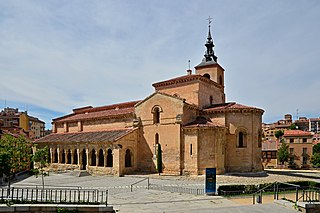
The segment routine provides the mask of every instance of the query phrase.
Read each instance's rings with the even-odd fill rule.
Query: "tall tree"
[[[10,189],[12,175],[16,173],[25,169],[27,169],[30,164],[30,162],[32,154],[32,142],[28,140],[24,137],[20,136],[16,138],[10,135],[4,135],[0,140],[0,172],[8,177],[8,188]]]
[[[39,174],[40,176],[41,174],[42,182],[42,186],[44,191],[44,176],[47,176],[48,174],[45,170],[44,168],[48,165],[49,161],[49,150],[47,146],[46,147],[37,149],[36,150],[32,158],[32,160],[35,164],[36,168],[32,170],[35,174],[37,178]]]
[[[160,176],[160,173],[162,173],[162,151],[160,143],[158,145],[157,161],[157,169]]]
[[[282,130],[277,130],[275,133],[275,137],[278,139],[284,135],[284,131]]]
[[[288,162],[289,154],[290,156],[288,148],[289,146],[283,141],[285,140],[281,140],[281,145],[279,149],[278,150],[278,159],[283,166],[284,162]]]

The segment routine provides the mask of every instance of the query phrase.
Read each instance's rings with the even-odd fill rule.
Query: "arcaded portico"
[[[137,134],[137,128],[129,128],[121,130],[101,131],[80,133],[72,133],[52,134],[37,143],[42,146],[44,144],[49,147],[51,168],[59,170],[88,170],[90,173],[101,174],[122,175],[136,169],[134,165],[135,155],[134,150],[136,150],[134,146],[128,144],[129,141],[135,139]]]

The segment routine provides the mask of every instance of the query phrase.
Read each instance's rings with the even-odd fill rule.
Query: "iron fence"
[[[64,188],[66,189],[58,188],[47,188],[43,189],[35,188],[27,188],[12,187],[10,188],[0,188],[0,199],[2,202],[9,201],[23,203],[29,203],[27,202],[36,203],[57,203],[80,204],[106,204],[107,206],[108,200],[108,190],[103,190],[103,191],[95,189],[78,189]]]
[[[190,194],[197,195],[201,195],[205,194],[204,189],[202,188],[188,188],[179,186],[175,186],[157,185],[150,185],[150,187],[148,188],[155,190],[165,191],[179,193]]]

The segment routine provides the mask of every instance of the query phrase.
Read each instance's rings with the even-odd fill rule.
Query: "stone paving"
[[[212,212],[214,209],[214,212],[265,212],[269,211],[286,213],[287,212],[295,212],[292,208],[288,208],[274,203],[251,205],[224,198],[219,196],[194,195],[177,193],[155,190],[146,190],[147,182],[146,180],[135,185],[132,192],[130,192],[130,185],[136,182],[148,177],[151,185],[168,186],[178,186],[192,188],[203,188],[204,182],[204,176],[160,176],[156,174],[152,175],[132,175],[123,177],[101,176],[86,176],[80,177],[74,176],[72,172],[67,172],[58,174],[53,173],[49,176],[45,178],[45,183],[47,187],[54,186],[75,187],[103,189],[107,189],[110,191],[108,204],[111,205],[119,212]],[[281,182],[296,180],[307,180],[320,181],[320,171],[280,170],[268,170],[268,175],[265,177],[249,177],[241,176],[217,175],[217,185],[232,184],[253,184],[278,181]],[[16,186],[37,185],[41,185],[41,178],[30,177],[13,184]]]

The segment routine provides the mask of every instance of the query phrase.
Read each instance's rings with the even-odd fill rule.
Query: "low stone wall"
[[[4,205],[6,204],[1,204],[0,207],[0,212],[21,212],[25,213],[32,212],[38,212],[36,213],[43,212],[58,212],[58,209],[62,209],[75,210],[79,212],[85,212],[96,213],[100,212],[107,213],[113,213],[113,207],[111,206],[99,205],[77,205],[57,204],[15,204],[10,206]]]

